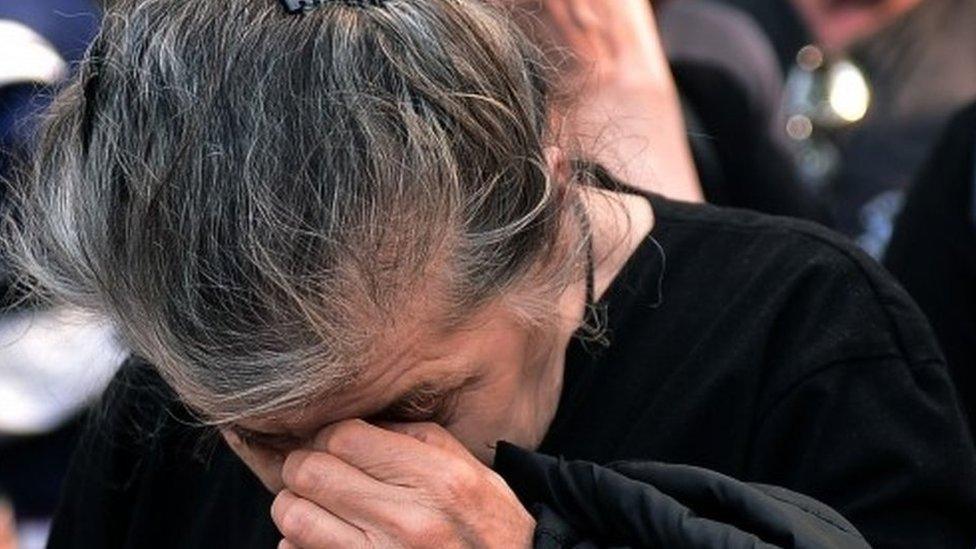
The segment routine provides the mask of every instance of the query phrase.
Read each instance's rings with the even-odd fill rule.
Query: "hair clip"
[[[288,13],[300,13],[312,10],[320,6],[323,2],[323,0],[282,0],[282,3]]]
[[[383,0],[281,0],[281,1],[287,12],[292,14],[308,12],[313,10],[328,2],[337,2],[354,7],[359,7],[380,6]]]

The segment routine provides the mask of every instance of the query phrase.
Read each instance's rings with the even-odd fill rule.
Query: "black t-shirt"
[[[930,320],[944,350],[972,428],[976,434],[976,103],[955,117],[910,190],[886,255],[885,264],[917,301]]]
[[[844,514],[878,547],[973,547],[976,535],[976,457],[940,353],[923,318],[905,293],[876,266],[845,242],[814,225],[739,211],[676,203],[655,196],[656,228],[630,259],[599,303],[606,311],[608,347],[595,340],[573,340],[567,358],[566,383],[557,415],[540,451],[602,463],[623,459],[649,459],[699,465],[745,480],[781,485],[822,500]],[[268,514],[271,498],[222,443],[187,424],[188,417],[150,367],[132,362],[113,384],[104,413],[94,420],[70,473],[63,505],[55,521],[51,546],[174,547],[271,547],[277,538]]]

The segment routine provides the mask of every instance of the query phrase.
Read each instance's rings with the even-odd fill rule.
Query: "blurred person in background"
[[[811,219],[829,226],[833,224],[829,210],[813,192],[802,184],[785,137],[782,109],[783,76],[768,38],[746,13],[729,5],[709,0],[673,0],[654,3],[659,19],[663,44],[682,99],[691,144],[706,201],[713,204],[750,209],[766,213]]]
[[[834,134],[840,157],[823,191],[835,211],[840,227],[875,256],[885,255],[885,263],[917,301],[931,321],[943,347],[971,425],[976,417],[976,268],[974,264],[976,241],[973,236],[973,153],[976,130],[973,108],[963,109],[976,99],[976,2],[966,0],[792,0],[813,37],[827,56],[846,55],[861,68],[870,87],[870,102],[862,120]]]
[[[895,216],[900,208],[905,192],[952,115],[976,98],[976,2],[969,0],[793,0],[816,40],[830,57],[836,52],[845,52],[864,72],[870,89],[870,103],[863,120],[838,133],[837,144],[840,154],[836,173],[831,176],[826,191],[827,200],[834,206],[840,229],[853,236],[877,257],[881,255],[890,237]]]
[[[875,257],[885,256],[885,265],[897,276],[929,317],[944,349],[971,426],[976,416],[976,314],[973,220],[973,108],[966,109],[948,125],[949,117],[976,98],[976,2],[965,0],[794,0],[788,3],[771,0],[729,0],[749,11],[775,41],[781,62],[797,75],[799,65],[810,61],[797,53],[805,43],[817,44],[815,65],[847,60],[866,80],[865,111],[829,132],[833,154],[815,154],[811,157],[829,161],[812,163],[816,172],[823,170],[823,180],[813,177],[818,196],[831,206],[839,227]],[[811,141],[809,127],[799,139],[801,143]],[[814,101],[830,102],[822,95]]]
[[[122,359],[109,327],[85,316],[62,309],[35,308],[29,303],[21,303],[17,290],[9,284],[5,250],[0,250],[0,387],[0,488],[6,492],[16,512],[21,549],[43,546],[77,434],[83,409],[98,395]],[[98,29],[100,11],[87,0],[48,0],[0,1],[0,200],[6,208],[6,183],[33,147],[35,130],[42,112],[53,97],[59,84],[69,77]]]
[[[644,0],[517,1],[517,16],[561,69],[556,88],[539,51],[503,14],[476,0],[333,0],[306,12],[287,13],[272,0],[221,2],[119,0],[77,78],[54,105],[34,170],[21,190],[22,219],[7,225],[21,265],[45,295],[108,313],[137,354],[121,371],[74,461],[51,546],[271,546],[284,533],[283,547],[314,548],[357,544],[547,546],[590,541],[603,545],[758,545],[854,547],[970,547],[976,536],[976,454],[935,341],[916,307],[883,270],[841,238],[811,223],[703,205],[674,87],[649,6]]]
[[[806,84],[787,85],[787,116],[796,117],[787,128],[795,142],[804,180],[830,208],[835,226],[876,257],[883,255],[906,190],[951,115],[976,98],[976,2],[969,0],[775,0],[727,0],[751,12],[776,43],[781,60],[792,77],[788,83],[804,82],[803,73],[814,70],[821,81],[813,86],[821,91],[805,98]],[[814,45],[813,50],[800,49],[805,43]],[[839,104],[844,112],[838,113],[832,105]]]

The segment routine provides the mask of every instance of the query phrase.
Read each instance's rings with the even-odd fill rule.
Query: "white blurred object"
[[[46,547],[52,525],[50,520],[34,520],[21,522],[18,526],[18,542],[17,549],[43,549]]]
[[[829,90],[829,103],[833,111],[844,121],[853,123],[859,121],[866,115],[870,101],[870,91],[866,80],[861,70],[850,61],[842,60],[831,66]]]
[[[0,318],[0,434],[9,435],[37,434],[49,431],[71,417],[101,393],[127,354],[115,337],[114,331],[108,323],[79,312],[61,309],[12,313]]]
[[[901,189],[895,189],[878,194],[864,205],[860,212],[860,220],[864,231],[855,239],[859,246],[875,259],[880,261],[891,239],[894,228],[894,222],[901,210],[904,203],[905,191]]]
[[[20,23],[8,20],[0,20],[0,52],[4,52],[0,57],[0,87],[16,83],[31,82],[46,85],[54,84],[63,78],[68,72],[68,66],[52,45],[30,28]]]
[[[127,353],[116,342],[113,330],[107,323],[84,314],[63,309],[16,312],[0,317],[0,436],[37,434],[47,432],[59,426],[101,393]],[[18,83],[55,84],[68,74],[68,66],[53,46],[32,29],[18,22],[0,19],[0,87]]]

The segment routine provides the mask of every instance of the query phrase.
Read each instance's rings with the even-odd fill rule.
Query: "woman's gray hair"
[[[10,253],[32,285],[47,296],[110,316],[131,348],[151,361],[185,401],[215,424],[298,406],[349,382],[380,337],[394,332],[402,319],[460,321],[479,308],[525,287],[556,289],[579,264],[579,247],[561,245],[575,192],[551,179],[544,157],[547,121],[545,77],[538,52],[507,18],[481,0],[386,0],[373,6],[334,1],[304,15],[287,15],[276,0],[118,0],[113,3],[77,79],[58,96],[47,120],[32,173],[25,180],[6,230]]]

